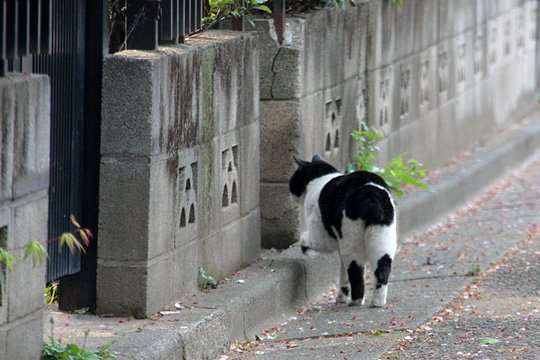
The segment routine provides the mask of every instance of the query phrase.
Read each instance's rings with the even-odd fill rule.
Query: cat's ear
[[[319,161],[324,162],[324,160],[319,154],[315,154],[312,159],[312,162]]]
[[[297,167],[302,167],[306,165],[307,163],[307,162],[301,159],[294,155],[293,154],[293,158],[296,163],[299,166]]]

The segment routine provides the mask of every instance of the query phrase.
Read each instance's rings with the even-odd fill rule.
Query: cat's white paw
[[[320,256],[321,253],[317,251],[310,249],[306,249],[308,250],[303,251],[304,255],[308,256],[309,258],[314,259]]]
[[[348,301],[347,305],[350,306],[360,306],[364,304],[365,300],[363,297],[362,299],[360,299],[352,300]]]
[[[379,288],[375,290],[373,295],[372,304],[373,307],[383,307],[386,305],[387,289],[387,285],[383,285]]]
[[[350,300],[348,295],[349,291],[349,290],[346,286],[347,291],[347,295],[342,289],[339,289],[336,298],[336,303],[348,303]]]

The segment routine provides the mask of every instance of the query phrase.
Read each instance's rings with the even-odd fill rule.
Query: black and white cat
[[[307,230],[300,238],[301,251],[308,255],[310,251],[323,252],[338,251],[341,260],[339,291],[337,297],[337,302],[345,302],[349,305],[364,304],[364,267],[369,263],[374,269],[375,285],[372,306],[381,307],[386,304],[388,281],[392,263],[397,248],[396,213],[391,193],[385,181],[377,175],[363,170],[346,175],[341,174],[332,166],[324,161],[319,155],[315,155],[310,163],[294,157],[298,167],[289,182],[290,192],[302,201]]]

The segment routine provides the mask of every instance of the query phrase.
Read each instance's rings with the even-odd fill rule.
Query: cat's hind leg
[[[375,287],[372,302],[372,306],[377,307],[382,307],[386,305],[387,292],[388,288],[388,282],[389,276],[391,271],[392,259],[387,253],[377,261],[377,266],[374,273],[375,277]]]
[[[349,306],[362,305],[364,304],[364,266],[360,263],[353,259],[349,264],[347,270],[348,277],[350,284],[350,300],[348,303]]]
[[[375,285],[372,302],[372,306],[377,307],[382,307],[386,305],[388,286],[388,282],[392,266],[392,261],[395,255],[397,245],[396,238],[395,225],[389,226],[371,226],[366,230],[365,237],[366,248],[368,257],[371,264],[374,269],[374,281]]]
[[[345,265],[340,255],[340,273],[339,286],[336,298],[336,303],[350,303],[350,284],[348,278],[347,270]]]

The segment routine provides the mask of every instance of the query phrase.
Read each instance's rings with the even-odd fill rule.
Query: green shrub
[[[41,360],[93,360],[116,359],[114,355],[109,352],[110,345],[105,345],[94,351],[90,351],[80,347],[75,344],[70,344],[64,345],[52,337],[49,337],[51,343],[44,343],[41,356]]]
[[[424,189],[428,189],[428,185],[420,179],[426,176],[426,171],[421,163],[413,159],[404,160],[405,152],[392,159],[381,168],[378,164],[378,157],[380,149],[377,144],[385,137],[379,130],[362,123],[363,130],[354,130],[352,136],[358,145],[358,149],[357,153],[347,167],[348,172],[363,170],[372,172],[381,176],[388,184],[393,192],[400,198],[404,193],[404,188],[408,185],[419,187]]]

